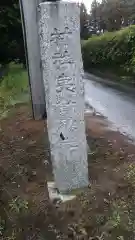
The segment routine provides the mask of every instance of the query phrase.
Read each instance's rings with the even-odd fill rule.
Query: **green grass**
[[[27,71],[24,69],[22,65],[18,64],[11,63],[8,68],[8,74],[5,76],[3,78],[0,84],[0,118],[5,117],[7,114],[10,108],[18,103],[22,103],[28,101],[29,101],[29,95],[28,76]]]

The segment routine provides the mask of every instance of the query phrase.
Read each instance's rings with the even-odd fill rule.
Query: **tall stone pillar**
[[[43,74],[43,78],[45,89],[47,113],[48,131],[54,176],[56,183],[56,185],[61,192],[64,192],[84,187],[88,185],[87,147],[85,134],[84,113],[84,93],[83,70],[80,42],[80,10],[78,4],[71,2],[46,2],[40,4],[39,9],[40,14],[39,29],[40,39],[41,55]]]

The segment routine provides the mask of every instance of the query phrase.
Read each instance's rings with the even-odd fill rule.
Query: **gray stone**
[[[40,4],[39,9],[40,16],[39,25],[40,44],[41,50],[41,56],[43,72],[43,77],[45,90],[48,124],[48,131],[54,175],[56,185],[60,192],[64,192],[88,186],[87,148],[85,132],[84,115],[84,93],[83,70],[80,42],[80,10],[78,4],[70,2],[58,2],[54,3],[50,2],[45,2]]]

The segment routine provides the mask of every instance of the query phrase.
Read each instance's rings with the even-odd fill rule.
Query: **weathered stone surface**
[[[79,17],[80,10],[78,4],[70,2],[60,2],[52,3],[50,2],[40,3],[39,9],[40,15],[39,28],[41,51],[41,57],[42,63],[44,84],[45,88],[48,123],[48,132],[50,144],[54,175],[57,188],[62,192],[82,187],[88,185],[87,149],[84,119],[84,94],[83,71],[80,43],[80,15]]]

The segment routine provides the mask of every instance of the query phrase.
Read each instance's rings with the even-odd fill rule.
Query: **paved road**
[[[93,75],[89,75],[89,79],[85,79],[85,99],[86,103],[92,106],[96,111],[100,113],[104,116],[108,118],[108,120],[112,122],[117,129],[121,132],[127,135],[131,138],[135,140],[135,98],[134,98],[119,91],[110,88],[95,81],[94,79],[97,78]]]

